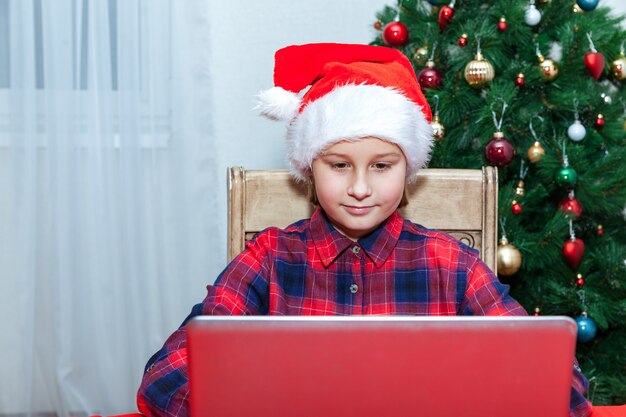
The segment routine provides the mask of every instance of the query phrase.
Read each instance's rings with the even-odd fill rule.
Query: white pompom
[[[296,114],[301,103],[300,97],[295,93],[286,90],[280,87],[275,87],[262,91],[257,96],[258,102],[255,108],[262,115],[270,119],[287,121],[292,119]]]

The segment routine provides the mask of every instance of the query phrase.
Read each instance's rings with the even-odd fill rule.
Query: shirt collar
[[[356,244],[351,240],[336,230],[327,218],[324,212],[318,207],[313,214],[309,223],[310,233],[317,252],[323,265],[327,268],[344,250]],[[399,239],[403,224],[403,219],[396,210],[390,217],[381,224],[378,228],[368,235],[361,238],[356,242],[372,260],[378,269],[387,259],[395,247]]]

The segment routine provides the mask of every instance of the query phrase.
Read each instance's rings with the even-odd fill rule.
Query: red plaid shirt
[[[184,326],[192,317],[202,315],[444,315],[526,315],[525,310],[508,295],[508,287],[502,284],[478,257],[477,252],[445,234],[424,228],[405,220],[396,212],[373,233],[354,242],[335,230],[319,208],[309,220],[302,220],[284,229],[269,228],[247,243],[247,248],[228,265],[213,286],[208,286],[208,294],[202,303],[196,305],[181,327],[170,336],[162,349],[149,360],[138,395],[138,403],[141,413],[152,416],[188,416],[188,406],[187,359]],[[591,409],[583,394],[589,384],[575,365],[570,411],[572,416],[586,416]]]

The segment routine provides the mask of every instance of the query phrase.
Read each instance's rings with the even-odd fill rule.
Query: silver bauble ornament
[[[586,133],[586,129],[585,128],[579,120],[575,120],[573,124],[568,127],[567,133],[568,137],[573,141],[578,142],[582,141],[585,137]]]
[[[533,1],[526,10],[524,15],[525,23],[530,26],[535,26],[539,24],[541,20],[541,13],[536,7]]]
[[[445,133],[445,127],[441,124],[439,115],[434,115],[431,123],[431,127],[433,132],[433,135],[436,140],[438,140],[442,139]]]

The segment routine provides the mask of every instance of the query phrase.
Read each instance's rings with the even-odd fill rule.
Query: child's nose
[[[356,172],[353,177],[353,179],[348,191],[350,195],[359,200],[363,199],[371,195],[372,191],[370,182],[368,178],[367,173],[361,172]]]

